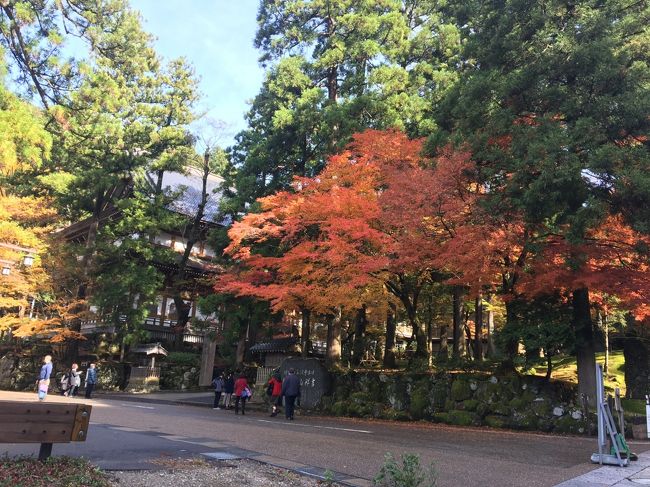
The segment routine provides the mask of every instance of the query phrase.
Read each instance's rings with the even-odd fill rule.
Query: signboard
[[[280,367],[280,371],[283,378],[288,374],[289,369],[293,368],[301,383],[301,407],[309,409],[318,406],[323,396],[330,394],[330,376],[326,369],[318,359],[308,358],[290,358],[285,360]]]

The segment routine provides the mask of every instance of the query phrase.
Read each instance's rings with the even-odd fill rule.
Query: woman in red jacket
[[[235,404],[235,414],[239,414],[239,406],[241,401],[242,415],[245,415],[245,403],[248,398],[250,394],[250,389],[245,375],[241,374],[235,382],[234,386]]]

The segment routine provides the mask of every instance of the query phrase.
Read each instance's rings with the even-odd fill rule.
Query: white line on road
[[[258,419],[257,421],[262,422],[276,424],[281,424],[293,426],[304,427],[308,427],[320,429],[336,430],[341,431],[361,433],[368,434],[372,434],[372,431],[346,428],[335,427],[314,425],[306,424],[291,422],[282,422],[267,420]]]
[[[122,403],[121,405],[123,406],[130,407],[153,410],[155,409],[154,407],[137,405],[127,404]]]

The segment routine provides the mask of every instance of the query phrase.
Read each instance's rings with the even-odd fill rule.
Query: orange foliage
[[[613,217],[604,222],[579,245],[572,245],[563,236],[546,234],[544,229],[527,224],[516,210],[500,207],[495,211],[487,204],[495,199],[479,182],[478,170],[470,152],[464,148],[444,147],[433,160],[422,156],[423,140],[410,140],[401,132],[369,130],[355,136],[346,151],[330,158],[323,172],[314,178],[295,178],[292,191],[282,192],[260,200],[262,213],[248,215],[230,229],[231,243],[226,250],[237,262],[237,270],[219,278],[216,289],[242,295],[250,295],[270,301],[275,309],[307,308],[327,314],[337,307],[352,309],[364,304],[386,300],[382,285],[394,276],[416,276],[416,281],[436,273],[450,276],[447,283],[464,285],[476,295],[481,291],[497,291],[504,296],[529,295],[587,287],[594,292],[615,295],[640,318],[650,315],[649,303],[648,262],[641,250],[650,248],[650,241]]]
[[[527,294],[537,294],[546,292],[550,289],[569,290],[586,287],[595,292],[615,296],[619,298],[623,307],[633,311],[637,319],[642,320],[650,315],[650,269],[650,262],[648,254],[650,247],[650,238],[635,231],[616,216],[610,216],[596,228],[590,231],[582,242],[574,244],[561,236],[555,235],[548,238],[543,249],[535,258],[523,284]]]

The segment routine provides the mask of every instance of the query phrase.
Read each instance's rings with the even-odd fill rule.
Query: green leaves
[[[636,4],[630,7],[619,2],[581,2],[571,6],[558,2],[531,5],[527,2],[509,1],[490,9],[473,4],[451,4],[451,8],[468,27],[464,32],[466,41],[461,55],[475,67],[464,72],[456,87],[448,93],[440,108],[438,120],[443,127],[472,142],[475,153],[482,161],[486,183],[495,189],[495,199],[505,194],[513,205],[524,210],[529,221],[537,222],[547,219],[570,224],[576,230],[591,227],[608,212],[623,213],[640,228],[644,223],[632,215],[628,205],[639,207],[639,198],[650,198],[644,176],[632,182],[628,175],[636,167],[647,167],[650,160],[644,134],[648,131],[649,90],[639,91],[650,73],[647,54],[639,51],[636,43],[648,41],[646,27],[640,27],[636,19],[648,15],[648,5]]]

